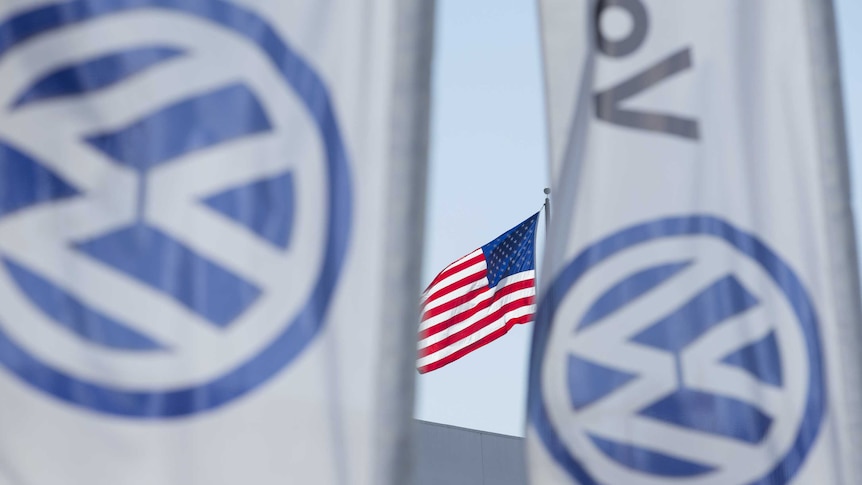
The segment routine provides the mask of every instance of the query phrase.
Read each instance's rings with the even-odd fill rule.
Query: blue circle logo
[[[529,391],[529,420],[549,454],[575,480],[582,484],[727,483],[758,485],[788,483],[799,470],[819,433],[827,404],[817,313],[805,288],[793,270],[760,239],[712,216],[692,216],[662,219],[630,227],[591,245],[565,266],[546,291],[537,313]]]
[[[321,331],[344,263],[351,225],[351,188],[349,162],[328,89],[318,73],[283,40],[278,30],[253,11],[224,0],[75,0],[22,11],[0,23],[0,69],[6,81],[0,92],[0,260],[0,365],[27,384],[68,403],[102,413],[137,418],[179,417],[213,409],[249,393],[291,363]]]

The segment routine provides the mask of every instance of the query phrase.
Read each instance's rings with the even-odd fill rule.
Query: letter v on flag
[[[456,260],[441,271],[428,286],[421,298],[422,314],[419,335],[417,367],[420,373],[426,373],[451,363],[506,334],[514,325],[531,322],[535,311],[535,238],[538,212],[487,244]]]

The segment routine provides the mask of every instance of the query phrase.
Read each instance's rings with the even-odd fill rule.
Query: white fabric
[[[117,416],[85,404],[55,398],[0,363],[0,485],[233,485],[238,484],[403,485],[415,358],[415,324],[423,216],[432,1],[333,1],[213,0],[207,15],[217,16],[228,3],[260,17],[325,85],[347,158],[347,185],[335,185],[339,197],[350,199],[345,218],[328,221],[332,202],[327,147],[311,111],[323,105],[322,93],[297,95],[255,42],[215,22],[160,7],[114,14],[41,34],[0,55],[0,72],[6,80],[0,88],[0,138],[26,151],[83,194],[80,199],[63,199],[0,221],[0,253],[52,281],[86,304],[167,345],[165,351],[149,353],[107,349],[84,341],[55,323],[20,291],[6,269],[0,269],[0,329],[30,356],[72,378],[123,391],[162,392],[201,385],[234,370],[262,352],[306,304],[324,263],[328,228],[349,232],[341,266],[332,275],[332,295],[325,307],[311,310],[311,320],[326,319],[322,329],[294,358],[248,392],[210,410],[173,417]],[[230,83],[245,83],[259,100],[273,130],[205,149],[160,165],[147,176],[147,222],[261,289],[258,300],[225,328],[218,328],[172,298],[58,243],[100,236],[134,219],[139,176],[83,142],[83,137],[115,130],[192,94],[208,92]],[[46,73],[99,55],[146,46],[179,48],[180,56],[103,90],[12,110],[13,98]],[[284,252],[202,204],[204,197],[290,168],[296,193],[292,236]],[[57,2],[40,0],[1,0],[0,23],[22,12]],[[265,43],[267,32],[242,22],[238,29],[250,28]],[[299,77],[294,85],[309,87],[309,77]],[[200,1],[177,0],[176,4],[203,5]]]
[[[534,350],[527,441],[530,482],[539,485],[562,484],[655,485],[666,483],[701,485],[762,483],[774,467],[792,467],[792,477],[767,483],[854,484],[862,477],[858,455],[860,375],[858,281],[847,182],[835,174],[847,174],[829,1],[662,0],[592,1],[540,0],[550,129],[553,212],[537,320],[537,343],[546,329],[548,346]],[[758,299],[752,309],[726,319],[675,353],[645,343],[642,333],[727,274]],[[644,415],[643,410],[683,389],[753,404],[772,420],[762,439],[749,442]],[[632,246],[596,263],[597,253],[577,263],[587,268],[573,286],[553,287],[577,257],[606,237],[620,236],[616,243],[600,245],[604,252],[633,237],[621,231],[662,220],[720,221],[748,240],[741,249],[710,233],[657,238]],[[753,250],[748,236],[764,245],[800,281],[816,314],[823,373],[822,392],[812,397],[810,382],[816,359],[791,305],[801,299],[781,292],[786,279],[769,276],[761,249]],[[577,327],[590,307],[614,285],[642,270],[668,263],[690,264],[640,297],[624,296],[625,304],[599,321]],[[775,335],[783,374],[781,385],[766,385],[748,369],[721,362],[726,356],[771,334]],[[628,52],[607,52],[595,41],[592,9],[607,4],[597,27],[607,43],[620,42],[637,29],[631,9],[642,5],[647,17],[645,37]],[[571,372],[571,356],[603,369],[633,376],[604,396],[579,389],[606,385],[584,378],[594,371]],[[826,407],[798,467],[789,456],[806,415],[806,403],[822,398]],[[627,465],[623,445],[704,466],[701,474],[654,458]],[[636,77],[677,53],[678,66]],[[716,421],[705,406],[697,425],[711,427]],[[624,97],[600,105],[596,95],[615,92]],[[536,423],[539,408],[545,409],[551,432]],[[544,307],[556,310],[552,317],[542,322]],[[658,223],[640,236],[655,237]],[[679,471],[679,476],[662,475],[658,469]],[[670,415],[697,414],[690,407]],[[603,449],[594,438],[615,443]],[[572,404],[587,394],[591,402]],[[699,324],[695,315],[686,329]]]

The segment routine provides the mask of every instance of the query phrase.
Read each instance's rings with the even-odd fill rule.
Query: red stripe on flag
[[[520,290],[532,288],[534,284],[534,279],[529,279],[504,286],[495,290],[493,296],[479,303],[474,307],[452,316],[452,317],[421,331],[419,335],[420,340],[445,330],[452,326],[465,320],[488,307],[495,302],[508,295]],[[440,307],[448,305],[448,302]],[[428,319],[423,317],[423,321]]]
[[[467,276],[460,280],[439,289],[429,296],[425,304],[426,305],[436,300],[445,296],[459,288],[470,284],[480,280],[486,277],[487,273],[487,269],[482,269],[482,270]]]
[[[425,311],[422,315],[421,319],[423,322],[433,317],[459,306],[472,300],[476,297],[484,293],[492,291],[489,287],[485,286],[474,289],[462,296]]]
[[[494,290],[488,287],[482,287],[471,291],[462,296],[425,311],[422,316],[422,321],[425,321],[433,317],[467,303],[480,294]],[[534,283],[534,279],[530,279],[512,283],[497,288],[502,288],[514,285],[518,285],[522,283],[527,285],[518,288],[522,289],[528,287],[532,287]]]
[[[505,326],[500,329],[493,332],[479,340],[447,356],[426,365],[418,368],[419,373],[423,374],[441,368],[490,343],[506,334],[514,325],[528,323],[532,320],[533,315],[526,315],[509,320]]]
[[[425,292],[426,292],[436,284],[448,277],[460,271],[480,262],[484,261],[484,253],[480,253],[471,258],[455,264],[439,273],[430,284],[426,287]]]
[[[534,300],[534,296],[530,296],[512,301],[502,306],[497,310],[467,327],[446,337],[442,340],[419,350],[419,357],[425,357],[443,349],[475,333],[485,327],[501,319],[507,313],[516,309],[533,304]],[[484,308],[490,307],[491,300]]]

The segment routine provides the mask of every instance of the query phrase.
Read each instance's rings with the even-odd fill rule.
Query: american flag
[[[505,334],[513,325],[531,322],[535,312],[535,236],[538,217],[537,213],[489,243],[450,264],[436,276],[422,295],[422,315],[419,334],[417,367],[420,373],[426,373],[444,366],[489,343]]]

